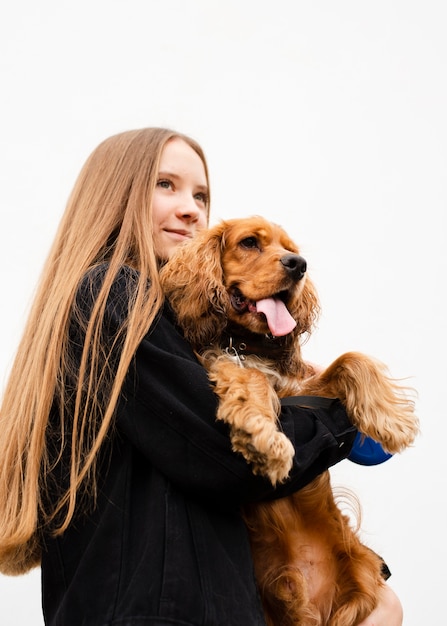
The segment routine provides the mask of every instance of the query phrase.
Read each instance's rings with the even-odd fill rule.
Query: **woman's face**
[[[167,143],[162,152],[157,183],[153,196],[152,213],[155,251],[158,258],[162,260],[167,260],[179,244],[189,238],[193,238],[197,231],[206,227],[208,220],[208,187],[204,165],[198,154],[183,140],[179,138],[173,138]]]

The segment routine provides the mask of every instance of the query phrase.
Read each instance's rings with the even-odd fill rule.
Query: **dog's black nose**
[[[295,254],[289,253],[291,254],[284,255],[280,260],[286,270],[293,279],[297,281],[301,280],[306,272],[307,268],[307,262],[302,256]]]

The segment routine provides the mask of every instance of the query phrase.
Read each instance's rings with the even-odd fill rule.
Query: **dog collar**
[[[284,337],[274,337],[268,334],[260,335],[253,333],[245,333],[242,336],[233,331],[229,330],[223,334],[221,345],[227,352],[243,361],[246,355],[254,355],[266,358],[277,359],[283,357],[286,350],[286,342]]]

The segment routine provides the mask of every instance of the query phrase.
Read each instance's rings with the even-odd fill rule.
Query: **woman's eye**
[[[253,236],[245,238],[240,242],[241,247],[248,249],[259,248],[257,238]]]
[[[206,193],[200,192],[196,194],[195,193],[194,198],[197,200],[202,203],[207,204],[208,200],[208,197]]]
[[[157,182],[157,186],[166,189],[168,189],[172,187],[172,183],[168,180],[160,180]]]

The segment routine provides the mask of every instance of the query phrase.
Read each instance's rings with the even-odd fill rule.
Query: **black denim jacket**
[[[164,313],[141,343],[129,373],[102,465],[97,506],[93,512],[76,516],[63,536],[56,538],[46,535],[42,562],[43,606],[46,625],[54,626],[266,626],[253,573],[247,533],[240,514],[240,504],[249,501],[281,497],[303,486],[324,470],[347,456],[356,434],[339,402],[326,409],[282,408],[282,428],[295,445],[296,454],[290,479],[276,490],[263,478],[254,476],[243,458],[231,451],[226,425],[215,421],[216,401],[205,372],[172,320],[169,308]],[[132,273],[127,267],[119,275],[111,292],[107,326],[112,338],[122,318]],[[78,299],[88,315],[95,292],[87,278],[80,288]]]

